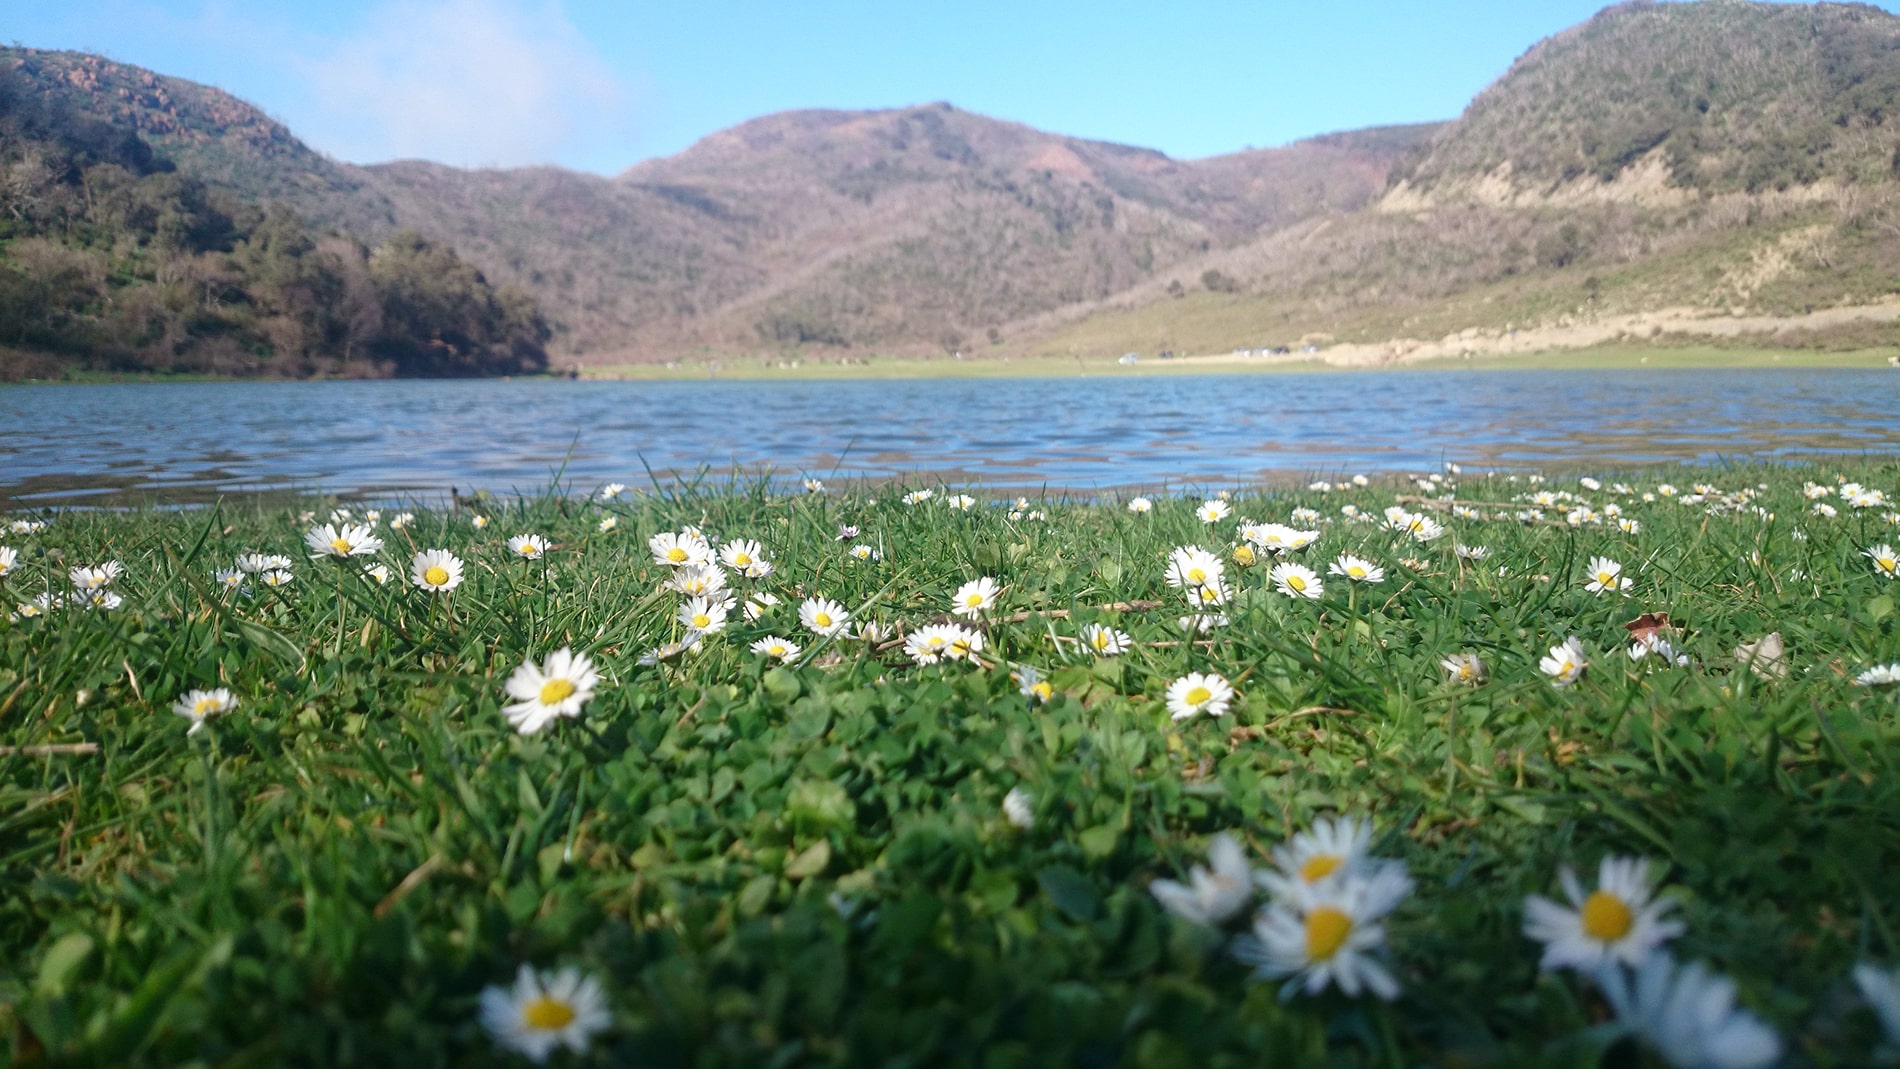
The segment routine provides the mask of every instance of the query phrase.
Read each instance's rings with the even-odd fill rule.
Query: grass
[[[1892,690],[1855,685],[1855,673],[1900,658],[1894,582],[1861,552],[1900,533],[1879,508],[1810,513],[1803,481],[1900,488],[1900,464],[1861,458],[1800,469],[1750,466],[1623,472],[1634,494],[1471,477],[1456,490],[1467,501],[1504,503],[1422,545],[1340,515],[1345,504],[1375,515],[1411,484],[1235,496],[1235,518],[1208,528],[1181,499],[1141,516],[1111,504],[1031,503],[1048,518],[898,501],[888,489],[807,495],[683,486],[602,503],[551,494],[496,507],[480,531],[465,512],[423,512],[403,531],[381,526],[386,585],[335,559],[307,560],[296,508],[231,504],[189,512],[69,513],[4,540],[21,551],[2,582],[7,604],[66,587],[68,566],[120,560],[116,611],[67,608],[0,626],[0,1015],[13,1065],[520,1065],[482,1031],[476,1003],[523,964],[578,966],[603,984],[614,1026],[571,1064],[1592,1065],[1643,1065],[1587,980],[1538,970],[1538,948],[1521,934],[1525,894],[1557,895],[1556,870],[1622,854],[1653,858],[1687,930],[1672,949],[1735,978],[1744,1004],[1783,1034],[1788,1065],[1865,1065],[1879,1031],[1844,976],[1854,962],[1900,963],[1891,875],[1900,869],[1900,711]],[[1225,952],[1227,934],[1167,914],[1147,888],[1204,860],[1213,835],[1231,830],[1253,858],[1333,812],[1370,817],[1378,854],[1405,862],[1417,889],[1386,923],[1397,1001],[1280,994]],[[1183,644],[1163,561],[1174,545],[1230,546],[1239,515],[1284,521],[1301,505],[1321,512],[1308,565],[1354,551],[1388,569],[1374,587],[1331,578],[1317,602],[1281,596],[1257,567],[1237,572],[1229,623],[1207,645]],[[642,666],[640,655],[680,634],[646,537],[683,526],[762,541],[777,573],[739,588],[781,598],[759,622],[742,618],[679,661]],[[1005,584],[979,664],[913,666],[902,655],[799,630],[798,599],[823,592],[864,617],[912,627],[942,618],[952,589],[981,574]],[[588,652],[606,678],[579,716],[527,737],[508,729],[502,685],[519,664],[565,645]],[[1510,519],[1518,498],[1558,487],[1625,508],[1640,531]],[[1227,717],[1171,720],[1162,692],[1188,670],[1220,672],[1239,693]],[[1633,665],[1623,624],[1644,611],[1670,613],[1688,668]],[[213,576],[247,550],[294,557],[289,586],[225,593]],[[467,579],[447,597],[415,591],[404,577],[415,549],[442,546],[466,560]],[[169,706],[186,690],[222,686],[242,703],[191,736]],[[1567,635],[1580,636],[1592,663],[1575,686],[1553,687],[1537,661]],[[1788,677],[1756,678],[1730,652],[1772,631],[1786,638]],[[1089,621],[1119,626],[1138,643],[1125,655],[1095,661],[1069,641]],[[1635,582],[1628,598],[1589,594],[1583,572],[1594,554],[1616,558]],[[1663,481],[1759,493],[1739,506],[1639,496]],[[768,667],[746,645],[771,630],[806,647],[795,664]],[[1452,687],[1438,661],[1465,650],[1488,662],[1485,686]],[[554,543],[542,561],[513,560],[504,540],[528,531]],[[1036,666],[1054,697],[1032,707],[1009,666]],[[1013,787],[1034,799],[1030,828],[1003,819]],[[849,560],[840,524],[883,558]],[[1455,542],[1488,547],[1481,564],[1454,555]]]

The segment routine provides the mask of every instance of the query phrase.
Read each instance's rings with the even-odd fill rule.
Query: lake
[[[1364,472],[1436,470],[1444,460],[1482,468],[1598,467],[1726,457],[1793,458],[1816,453],[1900,453],[1900,371],[1859,369],[1663,370],[1630,371],[1425,371],[1039,379],[874,380],[797,383],[520,381],[262,382],[0,387],[0,502],[9,506],[204,502],[221,496],[316,491],[364,501],[437,500],[451,487],[538,491],[556,475],[582,493],[610,480],[635,485],[701,471],[849,480],[915,477],[962,486],[1083,491],[1235,486]]]

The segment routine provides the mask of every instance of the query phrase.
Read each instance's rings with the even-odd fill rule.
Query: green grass
[[[1236,514],[1284,522],[1302,504],[1322,512],[1319,542],[1298,555],[1317,570],[1347,550],[1386,566],[1384,583],[1295,602],[1248,569],[1211,646],[1181,645],[1163,560],[1174,545],[1229,546],[1235,527],[1197,522],[1193,501],[1163,500],[1145,517],[1108,503],[1042,502],[1047,521],[897,501],[890,488],[802,496],[687,486],[602,504],[551,495],[496,507],[483,531],[464,513],[425,512],[405,531],[381,527],[390,582],[306,554],[295,507],[61,514],[39,533],[0,536],[20,557],[1,582],[7,605],[65,585],[69,565],[123,561],[117,611],[63,609],[0,630],[0,818],[0,1025],[14,1065],[514,1065],[477,1023],[477,998],[524,964],[580,966],[605,987],[615,1024],[577,1064],[1398,1065],[1641,1065],[1634,1048],[1615,1041],[1594,986],[1569,974],[1542,974],[1521,929],[1524,894],[1557,895],[1556,869],[1616,854],[1654,858],[1687,929],[1673,949],[1736,978],[1743,1003],[1783,1033],[1790,1065],[1865,1065],[1878,1033],[1844,976],[1855,961],[1900,963],[1892,874],[1900,869],[1900,710],[1892,691],[1854,685],[1854,674],[1900,658],[1895,581],[1879,576],[1861,550],[1900,537],[1878,508],[1811,515],[1801,483],[1845,478],[1900,491],[1900,464],[1861,458],[1795,469],[1745,466],[1622,473],[1641,492],[1664,482],[1754,489],[1771,515],[1597,492],[1641,521],[1641,532],[1446,517],[1447,536],[1422,546],[1340,517],[1346,503],[1375,515],[1411,484],[1235,496]],[[1396,1002],[1280,995],[1224,952],[1225,935],[1167,915],[1147,887],[1203,861],[1212,835],[1232,830],[1260,866],[1273,845],[1333,812],[1370,817],[1379,854],[1406,862],[1418,887],[1387,923]],[[675,666],[641,666],[640,654],[680,633],[646,537],[690,523],[719,538],[757,537],[776,564],[773,613],[731,626]],[[911,626],[942,618],[951,590],[981,574],[1008,587],[979,665],[931,666],[798,630],[798,598],[823,592],[863,616]],[[502,684],[521,662],[564,646],[587,651],[606,678],[580,716],[523,738],[504,720]],[[1161,695],[1187,670],[1219,671],[1239,693],[1228,717],[1171,721]],[[1628,661],[1623,623],[1645,611],[1669,612],[1690,668],[1645,670]],[[249,550],[291,555],[296,581],[250,595],[219,592],[213,573]],[[467,561],[467,580],[447,598],[422,594],[404,580],[414,550],[443,545]],[[229,686],[242,705],[191,736],[169,706],[188,688]],[[1775,630],[1787,639],[1789,678],[1753,679],[1729,651]],[[1582,638],[1592,665],[1575,687],[1554,688],[1536,662],[1568,634]],[[1095,662],[1062,640],[1094,620],[1118,625],[1139,643],[1125,655]],[[1585,563],[1597,553],[1618,559],[1635,582],[1628,599],[1585,592]],[[1467,649],[1489,662],[1486,686],[1450,687],[1438,660]],[[770,669],[746,645],[770,630],[806,645],[798,664]],[[1501,503],[1549,486],[1470,478],[1460,497]],[[1056,695],[1032,709],[1008,664],[1035,665]],[[543,562],[512,560],[504,540],[528,531],[555,543]],[[1001,802],[1017,786],[1034,797],[1034,826],[1010,827]],[[856,524],[882,561],[848,561],[838,525]],[[1454,542],[1489,547],[1482,564],[1460,563]]]

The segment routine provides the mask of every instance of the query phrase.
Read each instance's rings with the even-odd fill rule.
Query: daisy
[[[1268,578],[1282,594],[1290,597],[1316,599],[1323,594],[1323,582],[1315,572],[1297,563],[1284,562],[1275,566],[1270,572]]]
[[[1002,807],[1005,818],[1013,827],[1026,830],[1034,825],[1033,797],[1020,786],[1011,788],[1004,798]]]
[[[1427,516],[1419,515],[1413,515],[1409,520],[1406,526],[1406,530],[1416,542],[1425,543],[1432,541],[1442,536],[1445,530],[1443,525]]]
[[[288,569],[271,569],[258,574],[259,581],[268,587],[277,588],[288,586],[294,579],[292,571]]]
[[[1411,891],[1411,881],[1400,864],[1390,864],[1364,874],[1354,873],[1337,880],[1302,885],[1285,900],[1277,901],[1257,916],[1251,936],[1236,942],[1236,955],[1245,963],[1254,965],[1259,978],[1290,978],[1282,990],[1283,999],[1301,991],[1314,996],[1332,985],[1351,998],[1364,990],[1386,1001],[1397,996],[1400,986],[1378,959],[1386,938],[1382,921]]]
[[[1277,899],[1293,895],[1298,888],[1369,869],[1373,828],[1369,819],[1336,816],[1317,821],[1310,830],[1297,833],[1286,843],[1275,847],[1272,852],[1273,869],[1256,871],[1254,880]]]
[[[1585,585],[1586,590],[1593,593],[1628,591],[1633,584],[1629,577],[1621,575],[1622,567],[1620,563],[1605,557],[1593,557],[1588,565],[1589,580]]]
[[[1083,627],[1080,633],[1081,643],[1098,657],[1116,656],[1126,651],[1132,644],[1132,639],[1124,632],[1104,624],[1092,623]]]
[[[755,622],[774,606],[780,604],[780,600],[769,591],[756,591],[746,598],[742,610],[747,620]]]
[[[688,596],[710,596],[726,589],[726,576],[718,566],[710,563],[684,565],[672,571],[661,585],[666,589]]]
[[[760,543],[754,540],[738,539],[726,543],[720,548],[719,557],[722,563],[735,571],[752,578],[762,578],[770,574],[774,567],[766,560]]]
[[[1687,666],[1690,662],[1688,656],[1678,653],[1670,641],[1654,631],[1632,635],[1632,644],[1629,648],[1628,655],[1632,662],[1641,662],[1653,655],[1664,665],[1672,664],[1679,667]]]
[[[934,490],[926,488],[906,493],[901,499],[904,504],[909,505],[919,504],[928,500],[934,496]]]
[[[614,500],[626,491],[626,485],[616,482],[605,484],[598,493],[599,499],[605,501]]]
[[[101,590],[107,587],[123,574],[123,567],[117,560],[111,560],[96,566],[77,566],[69,569],[69,577],[75,589],[82,592]]]
[[[1488,677],[1488,668],[1477,653],[1470,652],[1462,652],[1440,660],[1441,665],[1448,673],[1450,683],[1476,686],[1485,683]]]
[[[960,616],[974,618],[991,608],[997,600],[999,589],[994,579],[985,576],[966,582],[960,586],[951,599],[951,613]]]
[[[1527,896],[1524,903],[1524,934],[1545,945],[1540,969],[1574,968],[1590,974],[1609,964],[1636,965],[1685,929],[1681,922],[1664,917],[1677,903],[1668,899],[1654,899],[1647,859],[1606,857],[1600,863],[1596,890],[1586,895],[1573,870],[1567,864],[1559,869],[1559,879],[1571,909],[1538,895]]]
[[[1215,581],[1190,589],[1189,593],[1190,599],[1195,605],[1203,609],[1216,608],[1226,603],[1228,599],[1228,590],[1222,583]]]
[[[804,599],[799,608],[799,618],[802,625],[820,636],[831,637],[842,633],[850,620],[850,614],[841,604],[821,596]]]
[[[10,547],[0,545],[0,576],[5,576],[13,567],[17,559],[17,551]]]
[[[1368,477],[1362,474],[1357,474],[1351,477],[1351,483],[1356,487],[1364,488],[1368,486],[1370,481]]]
[[[851,636],[857,641],[872,645],[880,645],[890,640],[896,633],[892,626],[877,620],[859,620],[855,633]]]
[[[612,1020],[598,982],[571,967],[554,972],[538,972],[523,964],[511,989],[491,985],[482,992],[480,1003],[481,1023],[498,1045],[521,1054],[538,1063],[544,1063],[556,1048],[564,1046],[576,1054],[586,1053],[593,1035],[610,1027]]]
[[[597,525],[597,530],[601,533],[607,533],[616,529],[619,524],[619,518],[611,515],[602,518]]]
[[[1779,1060],[1782,1043],[1774,1030],[1752,1014],[1735,1006],[1736,984],[1698,962],[1679,967],[1666,953],[1655,953],[1630,972],[1620,968],[1605,969],[1597,979],[1619,1022],[1632,1034],[1656,1050],[1669,1063],[1682,1069],[1763,1069]]]
[[[175,702],[172,708],[173,712],[191,721],[187,734],[194,734],[202,727],[209,716],[227,713],[237,709],[238,699],[226,688],[217,688],[209,690],[196,689],[188,691]]]
[[[1213,613],[1199,613],[1192,615],[1177,617],[1177,629],[1183,632],[1206,634],[1216,628],[1228,626],[1231,620],[1225,614]]]
[[[44,521],[40,521],[20,519],[11,521],[8,526],[8,530],[14,534],[24,535],[36,533],[44,529],[46,525]]]
[[[245,587],[246,573],[241,570],[233,568],[218,570],[215,575],[215,581],[223,588],[228,591],[242,591]]]
[[[463,580],[463,562],[447,549],[431,549],[417,553],[412,560],[410,579],[415,586],[429,592],[445,593],[454,589]]]
[[[675,660],[684,654],[698,648],[704,637],[699,631],[687,631],[680,640],[664,643],[645,652],[638,659],[637,663],[644,666],[652,666]]]
[[[677,618],[682,625],[692,631],[710,635],[725,628],[729,603],[704,596],[697,596],[689,599],[679,610]]]
[[[704,565],[712,559],[712,553],[709,545],[704,538],[688,532],[662,532],[649,539],[649,548],[655,563],[676,568],[691,565]]]
[[[1620,531],[1630,534],[1636,534],[1641,532],[1641,522],[1635,519],[1625,517],[1618,520],[1617,525]]]
[[[591,697],[601,679],[586,654],[575,654],[564,647],[549,655],[544,666],[537,666],[532,659],[525,661],[505,684],[506,694],[518,700],[501,710],[521,735],[537,733],[557,718],[578,716],[584,703]]]
[[[1230,558],[1241,568],[1250,568],[1257,562],[1256,552],[1250,544],[1243,542],[1231,549]]]
[[[98,589],[89,591],[82,590],[75,593],[86,607],[104,611],[112,611],[120,607],[123,601],[122,597],[116,593],[106,589]]]
[[[787,639],[774,635],[769,635],[752,643],[750,649],[755,653],[784,662],[789,662],[800,653],[801,647]]]
[[[1329,574],[1341,576],[1355,582],[1374,583],[1382,582],[1384,575],[1383,568],[1361,558],[1348,554],[1343,554],[1328,567]]]
[[[1862,686],[1886,686],[1900,684],[1900,663],[1872,667],[1857,676],[1855,682]]]
[[[930,625],[916,629],[906,636],[904,646],[905,653],[918,665],[927,665],[939,663],[950,648],[952,636],[944,625]]]
[[[1208,866],[1196,865],[1191,867],[1186,882],[1155,878],[1149,885],[1149,890],[1168,912],[1194,923],[1207,926],[1221,926],[1246,909],[1253,899],[1252,869],[1237,839],[1226,832],[1215,836],[1209,846]]]
[[[252,574],[276,570],[289,571],[293,563],[289,557],[280,555],[269,555],[254,553],[239,555],[235,562],[240,571]]]
[[[1469,561],[1480,561],[1486,559],[1489,554],[1488,548],[1483,546],[1471,546],[1460,543],[1455,545],[1455,553],[1458,558]]]
[[[340,527],[332,524],[324,524],[313,528],[306,533],[305,540],[314,557],[331,556],[341,559],[365,556],[375,553],[383,547],[383,541],[372,534],[369,526],[345,524]]]
[[[862,543],[857,543],[848,548],[847,553],[852,559],[865,562],[875,562],[882,559],[882,552],[869,545]]]
[[[1307,507],[1297,507],[1291,511],[1290,518],[1297,523],[1311,523],[1319,520],[1321,515],[1318,510]]]
[[[1131,513],[1140,514],[1147,514],[1153,510],[1153,502],[1147,497],[1138,496],[1129,500],[1126,507]]]
[[[1218,556],[1198,546],[1182,546],[1171,551],[1165,577],[1167,584],[1177,588],[1192,588],[1212,584],[1219,585],[1224,575],[1224,564]]]
[[[1562,644],[1551,647],[1548,655],[1540,660],[1539,665],[1541,671],[1551,678],[1554,685],[1561,687],[1573,684],[1580,678],[1588,664],[1579,637],[1569,636]]]
[[[1215,717],[1224,715],[1234,694],[1233,687],[1219,674],[1192,672],[1171,682],[1166,692],[1166,703],[1173,720],[1181,720],[1203,713]]]
[[[410,512],[404,512],[399,514],[391,520],[390,525],[393,530],[403,530],[414,524],[416,518],[414,513]]]
[[[1204,524],[1212,524],[1218,522],[1231,514],[1231,507],[1224,501],[1217,498],[1205,501],[1195,512]]]
[[[485,529],[489,522],[487,516],[476,514],[471,516],[471,525],[478,530]]]
[[[1031,707],[1049,702],[1053,696],[1053,685],[1042,678],[1037,669],[1029,665],[1018,665],[1012,676],[1018,683],[1019,692]]]
[[[525,560],[536,560],[544,556],[547,550],[546,538],[537,534],[525,534],[509,539],[508,546],[511,553]]]
[[[1877,573],[1890,578],[1900,578],[1900,557],[1890,544],[1878,544],[1862,552],[1871,560]]]
[[[392,575],[387,565],[379,563],[365,569],[364,575],[381,585],[386,585]]]
[[[969,495],[960,494],[956,495],[946,495],[945,502],[952,510],[967,511],[973,508],[977,503],[977,499]]]
[[[976,654],[984,649],[984,639],[981,633],[957,624],[944,624],[943,627],[948,643],[943,655],[948,660],[962,659],[977,662]]]
[[[821,479],[811,478],[803,479],[803,489],[808,493],[816,494],[825,492],[825,484]]]

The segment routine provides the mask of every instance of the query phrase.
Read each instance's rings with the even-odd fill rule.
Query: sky
[[[1593,15],[1601,0],[1174,0],[1167,2],[1040,0],[799,0],[795,2],[711,0],[325,0],[321,3],[214,0],[6,0],[0,8],[0,40],[41,48],[78,49],[222,88],[266,110],[313,147],[351,163],[418,157],[469,167],[551,164],[610,175],[646,158],[675,154],[707,134],[762,115],[795,108],[888,108],[939,101],[1053,132],[1159,149],[1176,158],[1196,158],[1289,142],[1328,131],[1451,118],[1537,40]]]

